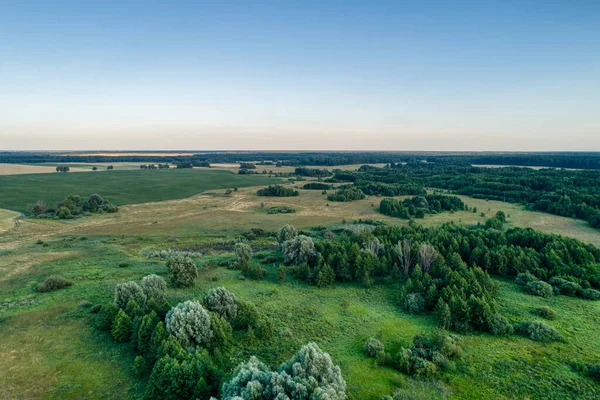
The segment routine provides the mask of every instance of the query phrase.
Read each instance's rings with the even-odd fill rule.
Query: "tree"
[[[232,320],[237,315],[237,303],[235,295],[224,287],[220,286],[210,290],[203,300],[207,309],[228,320]]]
[[[212,338],[211,323],[209,314],[199,302],[193,301],[186,301],[175,306],[167,315],[165,321],[167,330],[176,337],[183,346],[191,351],[198,350]]]
[[[280,228],[280,229],[277,234],[277,239],[280,244],[281,244],[286,241],[294,238],[298,236],[298,232],[296,228],[291,225],[287,224]]]
[[[255,357],[251,357],[249,361],[241,364],[236,368],[230,381],[223,385],[222,400],[255,399],[311,399],[346,400],[346,383],[342,376],[340,368],[332,362],[331,357],[320,349],[315,343],[309,343],[301,348],[298,353],[286,362],[282,363],[277,371],[272,371]]]
[[[93,171],[97,171],[98,169],[95,165],[92,169]]]
[[[156,327],[160,320],[156,312],[152,311],[150,313],[143,316],[140,322],[138,327],[137,332],[134,333],[136,341],[135,346],[140,353],[146,356],[149,355],[152,335]]]
[[[399,262],[401,269],[405,275],[409,275],[413,263],[412,250],[412,241],[409,239],[405,239],[399,241],[396,247],[396,252]]]
[[[252,248],[246,243],[239,242],[235,244],[234,248],[236,268],[241,269],[247,268],[250,264],[252,256]]]
[[[115,289],[115,293],[114,302],[117,307],[122,309],[126,309],[129,302],[133,301],[142,307],[144,307],[146,303],[147,298],[142,289],[137,283],[133,282],[128,282],[122,283],[116,285]]]
[[[126,342],[130,340],[132,331],[132,321],[130,317],[121,309],[120,309],[115,318],[114,322],[112,326],[112,334],[115,339],[119,342]]]
[[[297,264],[310,263],[316,256],[316,250],[312,238],[304,235],[299,235],[292,239],[287,240],[283,242],[282,249],[284,256],[284,261],[288,264]]]
[[[335,272],[328,264],[324,264],[324,266],[320,269],[318,273],[316,282],[317,286],[322,288],[329,286],[335,282]]]
[[[422,268],[423,272],[428,272],[431,266],[437,257],[437,252],[431,244],[427,243],[424,243],[419,246],[418,254],[419,252],[419,262]]]
[[[439,327],[443,329],[449,329],[451,321],[451,312],[449,307],[447,303],[441,298],[439,298],[435,308],[435,313],[438,324]]]
[[[165,296],[167,287],[166,281],[161,277],[155,274],[151,274],[142,278],[141,285],[144,293],[148,299],[153,299],[157,302],[162,302],[165,300]]]
[[[187,287],[192,286],[198,274],[196,265],[192,259],[186,256],[175,256],[168,260],[167,265],[169,276],[173,284],[177,287]]]

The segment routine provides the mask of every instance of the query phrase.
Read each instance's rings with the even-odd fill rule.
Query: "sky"
[[[405,150],[600,151],[600,1],[509,0],[499,1],[284,1],[60,1],[0,0],[0,150]]]

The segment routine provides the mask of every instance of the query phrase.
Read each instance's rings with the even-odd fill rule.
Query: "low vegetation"
[[[259,196],[284,197],[298,196],[299,192],[295,189],[279,185],[273,185],[259,190],[255,193]]]

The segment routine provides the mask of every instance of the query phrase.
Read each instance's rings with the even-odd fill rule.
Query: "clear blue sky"
[[[0,0],[0,149],[297,149],[398,150],[600,150],[600,1],[282,1],[54,1]]]

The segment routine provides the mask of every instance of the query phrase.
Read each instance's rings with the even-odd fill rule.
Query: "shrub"
[[[210,349],[214,354],[214,350],[219,349],[222,351],[227,351],[232,337],[232,328],[230,324],[226,319],[219,316],[211,313],[210,317],[211,319],[211,330],[213,334],[210,340]]]
[[[102,308],[102,305],[100,304],[95,304],[90,308],[90,312],[94,314],[98,314]]]
[[[283,283],[285,281],[286,277],[286,267],[283,265],[279,265],[277,271],[277,280],[279,283]]]
[[[548,306],[545,306],[538,309],[537,310],[537,314],[542,317],[549,320],[555,320],[557,317],[555,310]]]
[[[151,311],[150,313],[143,316],[140,321],[136,331],[134,332],[135,336],[136,343],[134,343],[134,347],[142,354],[145,355],[149,354],[150,350],[150,344],[152,335],[157,325],[160,321],[158,316],[155,311]]]
[[[251,303],[239,300],[238,300],[237,304],[238,306],[236,316],[233,320],[232,323],[233,328],[238,329],[246,329],[250,326],[256,326],[260,317],[258,311],[255,306]]]
[[[336,275],[334,270],[326,263],[318,272],[316,282],[317,286],[322,288],[327,287],[331,285],[335,282]]]
[[[564,295],[570,296],[574,296],[580,293],[582,289],[582,287],[578,284],[577,283],[568,281],[564,283],[559,286],[559,292]]]
[[[523,286],[530,282],[536,281],[539,279],[527,271],[523,273],[519,273],[514,281],[518,284]]]
[[[167,267],[170,279],[175,287],[187,287],[192,286],[198,274],[196,265],[192,259],[186,256],[176,256],[168,260]]]
[[[406,295],[404,299],[403,306],[405,310],[412,314],[418,314],[424,311],[425,306],[425,302],[422,293],[411,293]]]
[[[50,292],[65,288],[66,288],[72,285],[72,282],[67,280],[61,276],[57,275],[53,275],[46,278],[43,282],[39,283],[36,287],[38,292]]]
[[[273,206],[266,209],[267,214],[286,214],[295,213],[296,209],[286,206]]]
[[[132,321],[130,317],[120,308],[115,318],[114,322],[112,326],[112,334],[115,340],[119,342],[126,342],[130,340],[132,331]]]
[[[378,339],[374,338],[370,338],[365,341],[365,342],[363,346],[363,352],[369,357],[376,358],[380,353],[384,353],[385,351],[384,345]]]
[[[284,255],[284,261],[288,264],[299,264],[308,263],[316,258],[316,250],[312,238],[304,235],[300,235],[285,241],[282,246],[282,251]]]
[[[600,298],[600,291],[593,289],[584,289],[580,292],[580,296],[584,299],[589,300],[599,300]]]
[[[525,285],[524,290],[528,293],[532,295],[548,298],[553,295],[553,290],[551,285],[545,282],[541,281],[531,281]]]
[[[294,238],[298,236],[298,232],[296,228],[291,225],[287,224],[286,223],[277,233],[277,239],[280,244],[286,241]]]
[[[239,242],[234,245],[235,261],[235,267],[239,269],[243,269],[247,267],[250,263],[252,256],[252,248],[246,243]]]
[[[113,323],[118,312],[119,312],[119,308],[112,303],[102,305],[96,316],[95,320],[95,324],[96,328],[101,330],[110,331],[112,328]]]
[[[126,309],[130,300],[135,301],[140,307],[145,306],[146,300],[147,299],[145,294],[141,287],[137,283],[133,282],[127,282],[125,283],[121,283],[116,285],[115,289],[115,293],[114,302],[117,307],[122,309]]]
[[[564,340],[563,336],[554,328],[541,321],[534,321],[532,322],[526,322],[519,325],[517,330],[521,333],[526,335],[532,340],[541,342],[562,341]]]
[[[495,313],[489,318],[488,323],[490,333],[494,335],[505,335],[513,333],[514,330],[512,325],[507,318],[502,315],[498,313]]]
[[[146,367],[145,363],[145,359],[141,356],[136,356],[133,363],[133,368],[135,375],[139,377],[143,375]]]
[[[165,323],[168,331],[176,337],[183,346],[191,351],[197,350],[209,341],[212,336],[210,317],[208,313],[200,303],[195,301],[186,301],[179,304],[168,312]]]
[[[221,286],[211,289],[204,298],[204,302],[207,309],[228,320],[235,318],[238,306],[235,295],[224,287]]]
[[[161,302],[165,300],[165,295],[167,287],[166,281],[161,277],[155,274],[151,274],[142,278],[141,285],[143,291],[147,298],[148,299],[153,299],[158,302]]]

